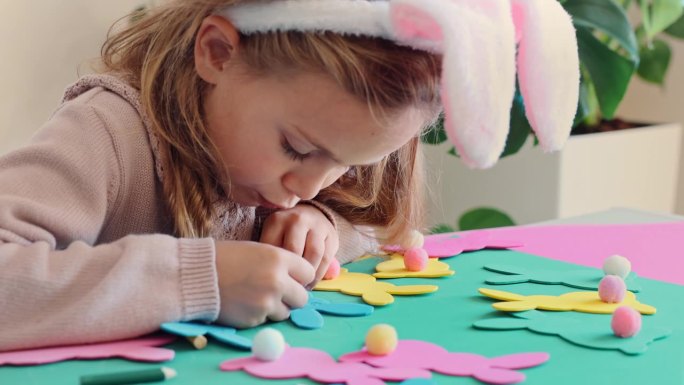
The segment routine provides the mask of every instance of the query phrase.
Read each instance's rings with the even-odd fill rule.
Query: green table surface
[[[557,337],[538,334],[526,330],[500,331],[477,330],[471,326],[474,321],[501,315],[490,306],[494,301],[477,294],[480,287],[493,287],[484,284],[484,278],[495,274],[484,270],[482,266],[491,262],[557,269],[579,268],[567,263],[506,250],[484,250],[444,259],[456,272],[455,276],[433,279],[407,279],[391,280],[397,284],[437,284],[440,288],[437,292],[423,296],[397,297],[393,304],[378,308],[368,317],[352,318],[325,316],[325,326],[318,330],[299,330],[287,321],[269,325],[281,330],[290,346],[317,348],[326,351],[335,357],[361,348],[368,328],[378,323],[389,323],[396,327],[400,339],[419,339],[436,343],[453,352],[468,352],[490,357],[521,352],[549,352],[551,359],[539,367],[521,370],[527,377],[525,384],[684,384],[684,286],[641,278],[643,289],[638,295],[639,301],[655,306],[658,313],[643,318],[644,324],[671,328],[672,336],[653,343],[645,354],[632,356],[611,350],[596,350],[576,346]],[[211,340],[208,347],[197,352],[187,342],[180,340],[168,346],[177,352],[173,361],[161,364],[138,363],[117,359],[66,362],[30,367],[0,367],[0,385],[61,384],[78,384],[80,375],[147,368],[164,365],[178,370],[178,377],[166,383],[170,385],[195,384],[314,384],[306,379],[292,379],[273,381],[262,380],[241,372],[221,372],[218,365],[225,360],[247,356],[248,352],[234,350]],[[526,284],[499,286],[494,288],[524,294],[541,294],[556,295],[577,290],[558,285]],[[434,373],[433,378],[436,384],[481,384],[477,380],[466,377],[449,377]],[[328,292],[315,292],[316,296],[338,302],[362,303],[359,298]],[[573,313],[578,317],[585,317],[588,322],[603,322],[610,332],[610,315],[600,315]],[[371,272],[377,260],[372,259],[349,265],[351,271]],[[251,338],[259,328],[238,332]]]

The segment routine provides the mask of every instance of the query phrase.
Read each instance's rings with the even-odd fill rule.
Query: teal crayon
[[[132,371],[81,376],[80,381],[80,385],[119,385],[144,383],[164,381],[176,377],[176,372],[174,369],[166,367],[162,367],[158,368]]]

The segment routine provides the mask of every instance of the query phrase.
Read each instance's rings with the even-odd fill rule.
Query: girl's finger
[[[335,257],[337,250],[337,244],[335,240],[330,240],[329,236],[324,242],[324,250],[318,267],[316,273],[314,280],[308,287],[312,287],[316,285],[325,275],[332,261]]]
[[[284,302],[280,302],[275,305],[273,310],[270,313],[267,318],[271,321],[276,322],[282,321],[288,319],[290,315],[290,309]]]
[[[309,296],[307,291],[302,284],[294,280],[290,280],[287,284],[283,292],[282,302],[287,306],[288,310],[295,308],[300,308],[304,306],[308,303]]]
[[[307,227],[299,225],[294,225],[286,229],[284,233],[283,240],[281,247],[299,256],[304,256],[307,242],[308,236],[311,232]]]
[[[272,245],[277,247],[281,247],[283,243],[284,233],[283,229],[283,225],[278,221],[272,220],[270,216],[264,223],[261,234],[260,238],[260,242]]]

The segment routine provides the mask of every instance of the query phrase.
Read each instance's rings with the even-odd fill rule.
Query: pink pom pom
[[[608,303],[618,303],[622,302],[626,294],[626,286],[622,278],[618,276],[614,275],[607,275],[599,282],[598,293],[601,301]]]
[[[611,327],[615,335],[622,338],[632,337],[637,334],[640,330],[642,322],[640,313],[629,306],[621,306],[614,311],[611,322]]]
[[[407,270],[416,272],[424,270],[426,268],[428,261],[428,255],[425,249],[421,248],[410,248],[404,252],[404,264]]]
[[[329,280],[337,278],[339,276],[341,271],[341,267],[339,261],[335,258],[334,257],[328,268],[323,278],[325,280]]]

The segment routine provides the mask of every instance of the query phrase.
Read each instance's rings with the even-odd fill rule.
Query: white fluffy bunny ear
[[[443,69],[441,93],[445,110],[445,127],[449,138],[454,144],[465,163],[472,167],[483,168],[492,166],[503,151],[509,128],[510,111],[515,91],[516,57],[516,38],[521,43],[518,57],[519,79],[528,118],[544,149],[548,151],[559,149],[569,134],[576,109],[579,91],[579,64],[574,29],[569,17],[556,0],[324,0],[272,0],[248,2],[224,8],[218,12],[228,18],[244,33],[293,30],[306,32],[329,31],[346,34],[380,37],[419,49],[443,54]]]
[[[561,149],[568,138],[576,113],[580,79],[578,51],[575,32],[571,19],[557,0],[512,0],[513,17],[519,39],[518,66],[518,79],[525,106],[526,115],[544,151],[555,151]]]
[[[515,89],[515,30],[512,22],[510,2],[501,0],[395,0],[390,3],[390,13],[397,40],[418,48],[431,48],[443,53],[442,98],[445,110],[445,127],[448,137],[454,144],[464,162],[471,167],[484,168],[492,166],[503,151],[509,129],[510,111]]]

